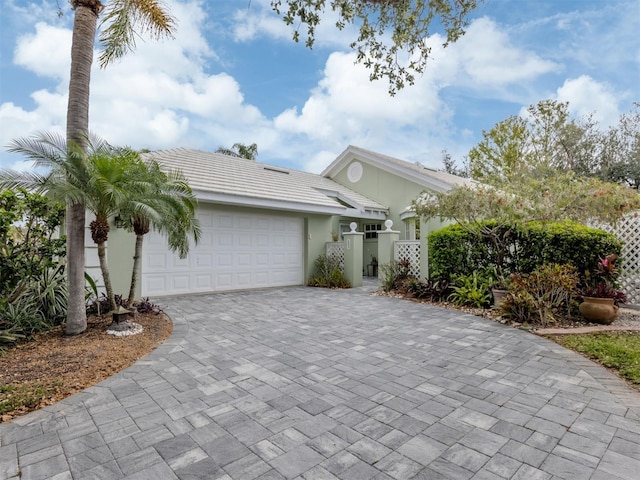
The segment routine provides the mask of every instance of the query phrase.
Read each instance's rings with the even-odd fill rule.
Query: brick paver
[[[0,426],[0,479],[316,479],[636,479],[640,468],[640,394],[601,367],[545,339],[485,319],[399,299],[369,295],[366,288],[338,291],[305,287],[164,299],[159,302],[175,322],[171,339],[125,371],[66,400]]]

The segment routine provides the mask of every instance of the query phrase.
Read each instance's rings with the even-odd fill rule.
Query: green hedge
[[[524,228],[514,228],[504,227],[500,232],[509,237],[509,248],[504,263],[505,273],[528,273],[545,264],[570,264],[575,266],[581,277],[585,271],[592,271],[600,257],[613,253],[620,255],[621,242],[612,234],[574,222],[566,221],[546,224],[533,223]],[[429,269],[431,278],[444,278],[450,280],[458,275],[470,275],[474,272],[487,270],[495,265],[495,251],[489,240],[478,234],[471,233],[456,223],[430,234],[428,238],[429,252]]]

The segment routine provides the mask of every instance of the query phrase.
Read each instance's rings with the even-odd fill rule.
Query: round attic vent
[[[352,183],[357,183],[361,179],[363,172],[363,168],[361,162],[354,161],[349,165],[347,173],[348,180]]]

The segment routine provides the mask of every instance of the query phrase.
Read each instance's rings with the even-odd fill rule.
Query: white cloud
[[[606,84],[598,82],[586,75],[573,79],[567,79],[564,83],[557,91],[557,99],[564,102],[568,100],[570,111],[578,117],[584,117],[593,114],[595,119],[603,126],[606,127],[617,123],[620,113],[618,107],[620,100],[614,91]]]
[[[292,25],[287,25],[282,18],[282,14],[286,12],[286,1],[282,6],[280,15],[276,14],[270,6],[270,0],[255,0],[251,2],[250,8],[240,8],[235,11],[234,17],[233,36],[235,41],[242,42],[252,41],[264,36],[268,38],[285,41],[289,44],[292,40],[293,33],[297,27],[300,36],[300,43],[305,44],[307,37],[307,26],[296,22]],[[319,12],[321,19],[318,25],[314,29],[314,48],[329,48],[343,51],[349,49],[349,44],[357,38],[358,30],[352,25],[346,25],[341,31],[335,27],[339,16],[327,6],[324,12]]]
[[[484,17],[472,22],[464,36],[457,42],[450,45],[445,49],[441,47],[444,39],[437,34],[428,39],[432,47],[433,62],[431,66],[435,71],[434,75],[442,82],[454,86],[464,86],[481,92],[496,91],[522,83],[531,82],[542,75],[560,70],[561,66],[553,62],[542,58],[534,52],[514,46],[508,35],[494,20]]]
[[[240,42],[248,42],[264,34],[268,37],[283,40],[290,40],[292,35],[292,30],[290,26],[287,26],[283,20],[274,14],[265,2],[254,2],[251,8],[238,9],[234,14],[233,19],[235,23],[233,27],[233,39]]]
[[[34,33],[25,35],[19,38],[14,56],[15,63],[41,76],[59,79],[68,79],[69,71],[69,63],[71,47],[71,31],[64,28],[56,27],[40,22],[36,24]]]

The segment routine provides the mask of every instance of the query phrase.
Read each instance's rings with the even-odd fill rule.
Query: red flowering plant
[[[604,257],[600,257],[593,273],[585,272],[585,286],[581,291],[583,297],[604,298],[612,298],[616,305],[626,302],[626,295],[622,291],[618,289],[619,284],[618,280],[620,272],[616,264],[617,254],[611,254]]]

